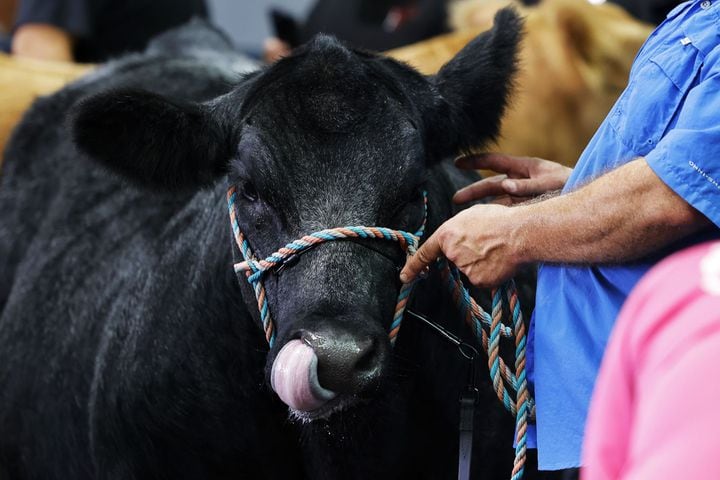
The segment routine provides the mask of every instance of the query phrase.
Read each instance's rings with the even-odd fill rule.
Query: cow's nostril
[[[323,388],[337,392],[350,393],[360,393],[375,384],[381,375],[383,362],[382,348],[377,340],[372,338],[354,338],[343,337],[329,339],[325,338],[320,342],[309,340],[311,345],[315,351],[318,359],[317,369],[318,381]]]
[[[357,360],[354,367],[355,373],[362,375],[371,374],[373,370],[379,367],[379,362],[377,358],[378,354],[378,350],[376,346],[376,342],[373,340],[368,340],[366,343],[358,353]]]

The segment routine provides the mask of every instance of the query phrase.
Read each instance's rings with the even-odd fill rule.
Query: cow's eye
[[[244,182],[241,187],[241,192],[244,198],[251,202],[257,201],[259,196],[257,190],[254,185],[250,182]]]
[[[424,201],[424,194],[422,189],[417,189],[409,196],[407,198],[403,207],[404,208],[414,208],[420,206]]]
[[[424,203],[424,199],[425,195],[424,190],[421,188],[415,190],[412,196],[409,201],[409,203]]]
[[[415,218],[419,212],[424,200],[424,195],[423,190],[417,190],[407,197],[394,211],[391,218],[404,224],[415,223]]]

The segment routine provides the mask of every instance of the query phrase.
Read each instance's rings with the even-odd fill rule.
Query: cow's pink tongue
[[[335,393],[321,387],[318,381],[317,372],[317,357],[312,348],[300,340],[291,340],[281,349],[273,364],[271,375],[271,386],[284,403],[293,409],[308,412],[318,409],[328,401],[335,397]]]

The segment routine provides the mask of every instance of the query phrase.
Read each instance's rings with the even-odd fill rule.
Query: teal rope
[[[259,281],[250,281],[251,272],[249,270],[244,272],[255,293],[261,320],[267,341],[270,347],[274,346],[275,336],[274,327],[268,306],[266,295],[263,283]],[[236,212],[235,203],[237,196],[236,190],[233,186],[227,193],[228,212],[234,237],[243,257],[248,260],[255,258],[249,244],[240,229]],[[236,267],[235,269],[236,274],[240,273]]]
[[[517,412],[516,417],[516,444],[514,465],[511,480],[520,480],[523,475],[527,452],[528,420],[533,403],[529,393],[526,372],[526,350],[527,340],[522,312],[520,306],[515,282],[511,280],[504,289],[512,315],[516,343],[515,358],[516,383],[515,383]]]
[[[490,375],[496,394],[505,407],[515,418],[516,443],[512,480],[520,480],[523,476],[527,453],[528,422],[534,415],[534,403],[529,394],[525,369],[527,338],[515,284],[512,280],[492,292],[492,316],[483,310],[471,296],[461,279],[459,270],[444,259],[439,259],[437,265],[444,277],[449,291],[464,315],[466,323],[470,326],[478,341],[483,347],[488,356]],[[515,337],[515,373],[506,365],[499,355],[500,337]],[[512,328],[502,324],[504,298],[509,307],[512,321]]]

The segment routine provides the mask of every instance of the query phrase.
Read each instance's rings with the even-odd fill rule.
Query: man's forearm
[[[528,262],[576,263],[610,263],[626,261],[641,257],[709,225],[708,220],[662,182],[643,159],[638,159],[604,175],[576,191],[540,202],[516,207],[513,214],[517,219],[516,239],[522,260]]]

